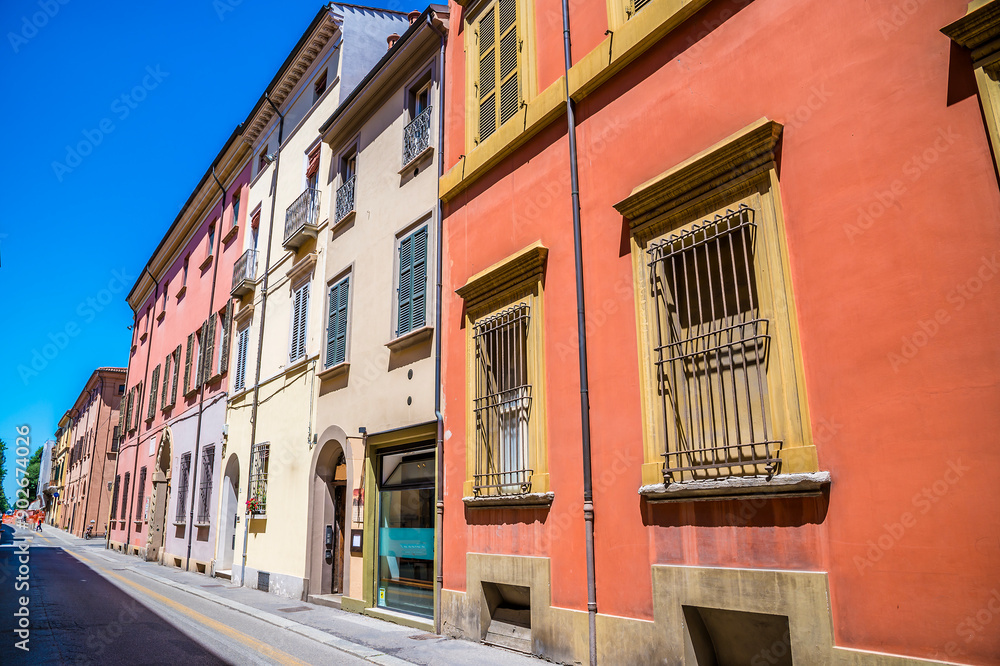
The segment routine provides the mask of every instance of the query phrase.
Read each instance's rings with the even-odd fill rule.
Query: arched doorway
[[[165,525],[170,494],[170,483],[172,456],[172,434],[170,428],[165,428],[157,451],[156,462],[152,480],[153,488],[149,509],[149,531],[146,552],[146,561],[158,561],[163,546]]]
[[[239,478],[240,474],[238,457],[235,453],[230,456],[226,466],[221,491],[221,503],[219,516],[220,524],[218,549],[218,559],[217,570],[224,571],[231,571],[235,553],[236,523],[239,513],[238,495],[239,491]]]
[[[342,446],[336,439],[325,442],[316,459],[315,472],[313,477],[311,499],[312,505],[310,514],[312,522],[309,528],[312,542],[310,585],[313,594],[340,594],[344,592],[345,545],[347,541],[345,529],[347,506],[347,487],[348,473],[346,456]]]

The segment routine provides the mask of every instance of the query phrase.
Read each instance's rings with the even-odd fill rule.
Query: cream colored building
[[[327,235],[322,288],[324,341],[319,361],[318,442],[309,470],[309,536],[310,599],[342,592],[342,607],[431,630],[435,607],[437,425],[435,395],[435,327],[439,216],[437,191],[441,79],[440,54],[448,27],[447,7],[435,6],[410,15],[411,24],[388,54],[323,126],[324,163],[331,162],[327,187],[333,201],[331,232]]]
[[[216,570],[229,571],[234,581],[281,595],[303,599],[315,589],[308,562],[310,473],[317,437],[317,410],[322,381],[316,376],[323,362],[326,249],[332,220],[329,155],[322,156],[319,128],[386,52],[386,37],[407,28],[405,13],[332,3],[321,9],[244,124],[246,137],[253,147],[253,173],[248,200],[251,232],[246,235],[243,259],[236,264],[232,293],[238,298],[232,339],[227,455],[222,467]],[[248,514],[246,500],[257,502]]]

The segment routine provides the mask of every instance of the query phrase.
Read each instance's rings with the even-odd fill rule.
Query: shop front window
[[[427,617],[433,616],[435,469],[434,450],[426,448],[381,455],[379,461],[379,504],[377,606]]]

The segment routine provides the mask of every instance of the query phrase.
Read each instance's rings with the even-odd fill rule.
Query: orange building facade
[[[990,142],[997,139],[995,55],[988,44],[1000,34],[997,2],[853,0],[835,3],[785,0],[575,0],[570,3],[571,68],[564,65],[562,10],[558,0],[472,0],[450,6],[444,155],[443,288],[444,501],[440,617],[443,632],[527,651],[564,663],[587,663],[592,645],[601,663],[994,663],[1000,655],[1000,527],[982,513],[1000,500],[993,473],[1000,466],[996,333],[1000,328],[1000,188]],[[582,414],[567,94],[575,114],[590,411]],[[589,422],[593,497],[594,628],[588,616],[588,553],[584,509],[584,422]]]

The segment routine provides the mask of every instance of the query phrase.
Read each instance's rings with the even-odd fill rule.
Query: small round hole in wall
[[[412,403],[412,397],[410,396],[408,396],[407,401],[407,405],[411,405]]]
[[[413,375],[413,373],[412,369],[409,369],[408,372],[408,379],[412,379]]]
[[[419,173],[419,167],[416,167],[414,170],[414,176],[418,175]]]

